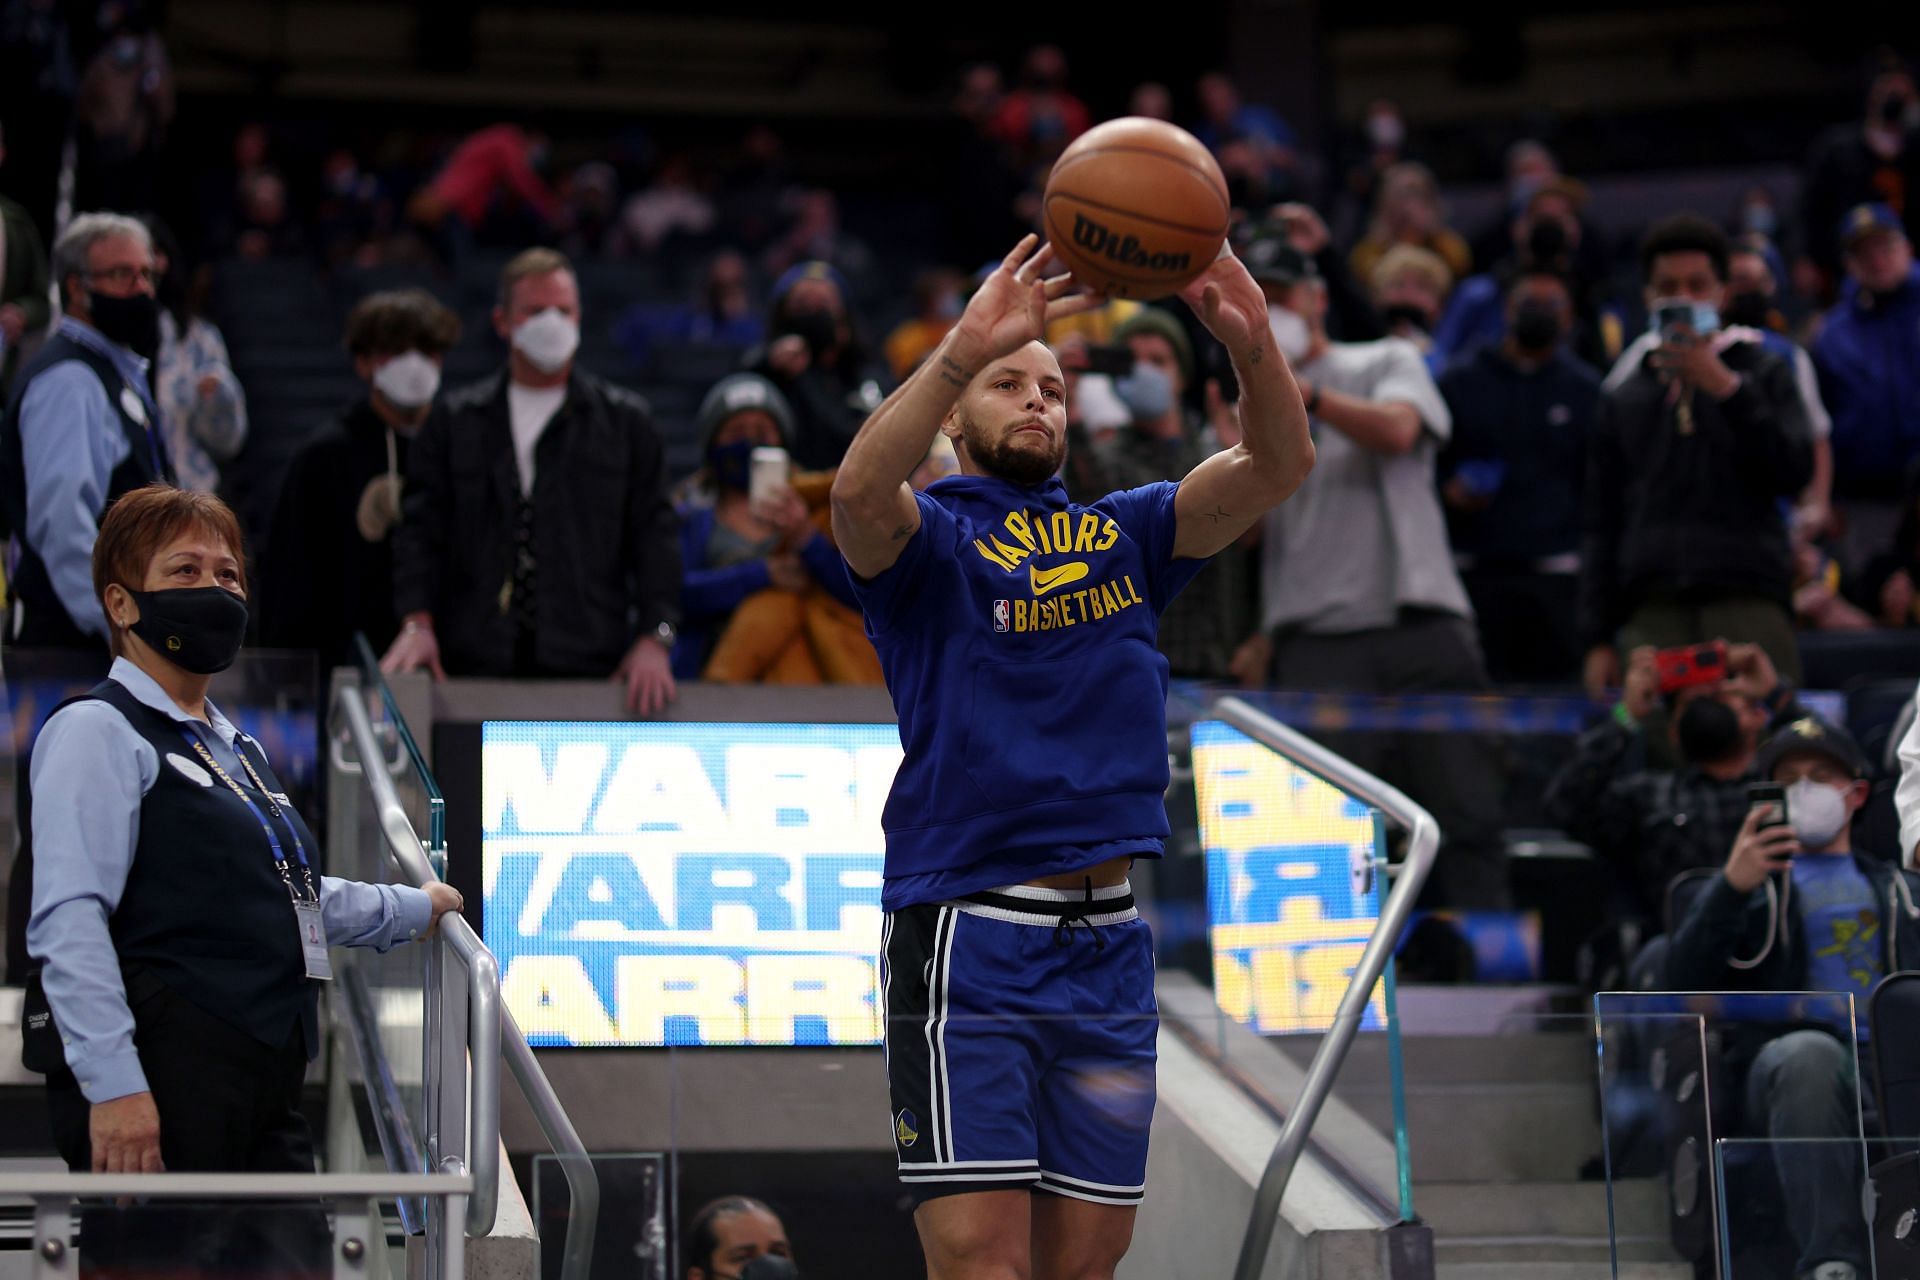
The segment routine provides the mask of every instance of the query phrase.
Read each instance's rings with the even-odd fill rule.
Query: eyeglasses
[[[89,271],[87,274],[90,279],[103,280],[122,287],[135,284],[153,285],[157,279],[157,274],[153,267],[134,267],[121,265],[99,271]]]

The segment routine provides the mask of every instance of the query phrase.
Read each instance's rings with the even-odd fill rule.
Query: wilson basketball
[[[1053,168],[1044,193],[1042,219],[1045,237],[1081,285],[1120,298],[1151,299],[1175,292],[1202,273],[1219,252],[1229,229],[1229,198],[1222,172],[1205,146],[1179,126],[1143,117],[1127,117],[1104,123],[1088,131],[1067,148]]]

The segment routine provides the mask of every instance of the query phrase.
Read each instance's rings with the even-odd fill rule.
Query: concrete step
[[[1417,1183],[1548,1183],[1577,1181],[1582,1164],[1602,1150],[1593,1085],[1582,1083],[1502,1086],[1410,1086],[1406,1094],[1412,1175]],[[1389,1091],[1336,1089],[1336,1094],[1382,1133],[1392,1134],[1392,1105]]]
[[[1593,1261],[1557,1262],[1440,1262],[1435,1269],[1436,1280],[1694,1280],[1695,1272],[1690,1264],[1678,1262],[1623,1262],[1617,1276],[1609,1260],[1603,1258]]]
[[[1415,1183],[1415,1209],[1434,1229],[1436,1240],[1459,1238],[1518,1237],[1607,1239],[1610,1229],[1607,1187],[1604,1182],[1547,1182],[1512,1184],[1466,1183]],[[1613,1218],[1622,1237],[1658,1240],[1668,1231],[1666,1186],[1657,1179],[1625,1180],[1614,1187]]]
[[[1494,1237],[1435,1240],[1435,1258],[1439,1265],[1531,1265],[1536,1266],[1610,1264],[1615,1250],[1604,1235],[1597,1237]],[[1664,1236],[1658,1239],[1629,1239],[1621,1241],[1618,1251],[1621,1265],[1662,1265],[1679,1261]]]

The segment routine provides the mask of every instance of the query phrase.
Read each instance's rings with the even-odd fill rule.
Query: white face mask
[[[1834,841],[1845,827],[1849,818],[1844,791],[1809,779],[1803,779],[1786,787],[1787,807],[1791,825],[1805,848],[1811,851],[1824,849]]]
[[[1306,320],[1296,312],[1277,304],[1270,304],[1268,309],[1270,326],[1278,348],[1290,364],[1298,363],[1311,348],[1312,334]]]
[[[430,403],[439,389],[441,373],[439,366],[418,350],[405,352],[390,359],[376,370],[372,377],[372,384],[391,405],[402,410],[415,410]]]
[[[578,323],[554,308],[548,308],[525,320],[513,331],[512,345],[543,373],[557,373],[569,363],[578,348],[580,337]]]

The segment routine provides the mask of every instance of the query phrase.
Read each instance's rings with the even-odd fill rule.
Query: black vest
[[[159,755],[158,776],[142,801],[135,853],[121,899],[108,924],[121,965],[143,965],[181,997],[270,1047],[280,1048],[299,1025],[310,1055],[318,1047],[317,984],[307,979],[290,896],[278,873],[261,822],[223,781],[211,775],[175,720],[139,702],[125,687],[109,679],[85,696],[114,706]],[[291,835],[296,831],[311,863],[319,856],[318,842],[289,804],[279,804],[282,819],[273,819],[269,801],[243,771],[233,777],[277,831],[295,883],[304,890]],[[258,745],[241,735],[234,741],[268,788],[285,794]],[[321,874],[315,865],[312,876],[317,890]]]
[[[54,364],[77,359],[97,376],[129,445],[127,457],[112,471],[102,510],[92,513],[97,524],[113,501],[132,490],[161,479],[173,484],[175,477],[164,450],[158,422],[151,421],[152,411],[141,397],[142,388],[131,386],[106,355],[55,331],[18,376],[16,390],[0,423],[0,511],[20,545],[20,563],[10,583],[11,597],[25,608],[24,628],[14,643],[28,647],[46,646],[104,648],[104,641],[76,627],[55,591],[39,553],[27,540],[26,481],[20,425],[21,408],[32,380]],[[136,405],[142,418],[129,411]]]

